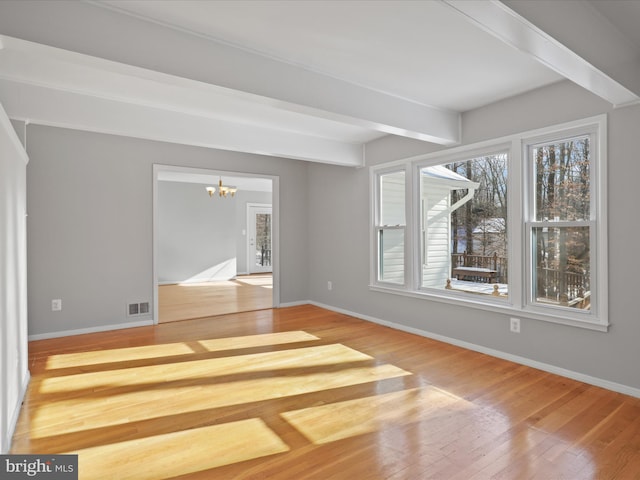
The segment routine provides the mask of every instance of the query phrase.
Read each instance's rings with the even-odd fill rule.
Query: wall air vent
[[[137,303],[131,303],[127,304],[127,315],[132,316],[145,315],[150,313],[150,302],[139,302]]]

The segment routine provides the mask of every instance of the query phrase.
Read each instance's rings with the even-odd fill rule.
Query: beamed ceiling
[[[200,146],[350,166],[363,165],[363,144],[385,135],[396,135],[443,145],[460,143],[460,117],[463,112],[560,81],[570,80],[618,107],[638,102],[640,95],[640,2],[584,0],[494,1],[447,0],[443,1],[227,1],[155,0],[55,1],[3,0],[0,4],[0,101],[11,119]]]

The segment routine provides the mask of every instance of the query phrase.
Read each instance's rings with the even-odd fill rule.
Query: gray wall
[[[162,284],[171,283],[224,280],[228,280],[236,275],[236,244],[237,230],[236,199],[210,198],[205,189],[205,185],[165,181],[159,181],[157,193],[158,231],[158,247],[157,256],[158,282]]]
[[[20,409],[22,400],[28,381],[27,312],[26,223],[26,172],[28,159],[17,135],[4,110],[0,104],[0,453],[7,453],[11,442],[11,438]]]
[[[198,167],[280,176],[281,234],[281,302],[310,300],[529,359],[640,389],[637,340],[640,336],[633,272],[640,271],[640,261],[634,253],[633,241],[640,236],[640,225],[633,216],[640,169],[635,146],[640,132],[640,105],[612,110],[608,105],[567,81],[464,114],[463,121],[464,142],[469,143],[603,113],[609,113],[609,274],[610,332],[603,333],[523,318],[521,335],[509,334],[507,316],[460,306],[369,291],[369,169],[354,169],[204,149],[32,125],[26,131],[31,160],[28,171],[29,235],[29,291],[30,333],[34,334],[127,323],[123,305],[130,300],[151,300],[151,172],[153,163]],[[370,165],[438,149],[432,145],[389,136],[366,145],[367,161]],[[63,312],[50,312],[50,299],[63,298]],[[327,280],[333,281],[333,291],[327,291]]]
[[[152,164],[161,164],[280,176],[280,299],[283,303],[301,301],[309,297],[307,286],[307,162],[230,152],[42,126],[32,125],[27,126],[27,146],[31,160],[27,171],[29,307],[29,334],[34,335],[131,324],[150,317],[127,317],[125,307],[128,302],[152,301]],[[50,303],[53,298],[62,298],[63,311],[51,312]]]
[[[369,169],[349,170],[333,166],[314,164],[309,168],[309,209],[310,271],[309,284],[311,299],[319,303],[384,320],[540,362],[635,388],[640,388],[639,354],[640,323],[636,299],[638,295],[635,273],[640,271],[640,259],[635,253],[635,240],[640,238],[640,223],[635,212],[640,172],[637,149],[640,132],[640,105],[612,110],[604,102],[569,82],[564,82],[467,113],[462,117],[465,142],[469,143],[608,112],[609,304],[610,331],[605,333],[523,318],[521,335],[509,333],[507,315],[420,299],[369,291]],[[416,143],[390,136],[370,143],[366,147],[367,163],[371,165],[419,153]],[[327,291],[327,280],[333,281],[333,291]],[[433,146],[424,145],[423,152],[434,151]]]
[[[247,272],[246,234],[247,226],[247,203],[272,204],[272,194],[268,192],[247,191],[241,188],[233,198],[222,199],[218,197],[210,198],[205,191],[206,185],[168,181],[160,181],[158,185],[158,255],[157,259],[158,279],[159,284],[171,283],[226,280]]]

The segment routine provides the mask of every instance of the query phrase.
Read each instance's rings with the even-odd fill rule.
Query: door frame
[[[272,204],[252,203],[246,203],[246,215],[247,219],[246,222],[247,234],[245,238],[246,248],[246,257],[247,273],[251,274],[254,273],[264,273],[273,271],[273,209]],[[272,226],[271,239],[272,255],[271,268],[262,272],[259,270],[252,273],[252,267],[255,267],[255,250],[251,244],[250,246],[250,234],[251,228],[255,228],[255,226],[251,227],[252,221],[252,216],[251,209],[254,208],[269,209],[272,216]]]
[[[153,324],[159,324],[158,274],[158,214],[158,185],[160,172],[173,172],[229,177],[241,177],[269,179],[272,183],[272,200],[271,204],[272,210],[272,269],[273,283],[272,300],[273,308],[280,308],[280,238],[279,189],[279,177],[274,175],[256,174],[230,171],[185,167],[171,165],[153,164],[153,208],[152,217],[153,221],[152,250],[152,277],[153,305]]]

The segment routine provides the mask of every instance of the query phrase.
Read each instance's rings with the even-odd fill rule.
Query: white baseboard
[[[91,333],[130,328],[153,325],[154,323],[153,319],[148,319],[146,320],[142,320],[135,322],[129,322],[120,324],[104,325],[80,329],[68,330],[41,334],[29,335],[28,341],[47,339]]]
[[[119,324],[98,326],[80,329],[69,330],[39,334],[29,335],[28,340],[30,341],[47,339],[91,333],[130,328],[153,325],[159,323],[152,319],[148,319],[139,321]],[[282,303],[276,308],[282,308],[309,304],[312,302],[304,300],[306,301],[289,302],[287,303]]]
[[[313,302],[305,300],[306,301],[300,301],[290,302],[280,303],[278,307],[279,308],[283,308],[299,306],[304,305],[313,304]]]
[[[640,398],[640,389],[630,386],[595,377],[516,355],[511,354],[438,334],[365,315],[313,301],[309,303],[316,306],[364,320],[392,328],[443,342],[520,364],[603,388],[635,397]]]
[[[7,426],[7,430],[5,440],[2,444],[7,446],[7,451],[0,452],[0,454],[7,454],[11,449],[12,440],[26,394],[28,386],[30,382],[30,372],[27,370],[22,380],[20,387],[20,391],[18,396],[18,400],[12,413]]]

